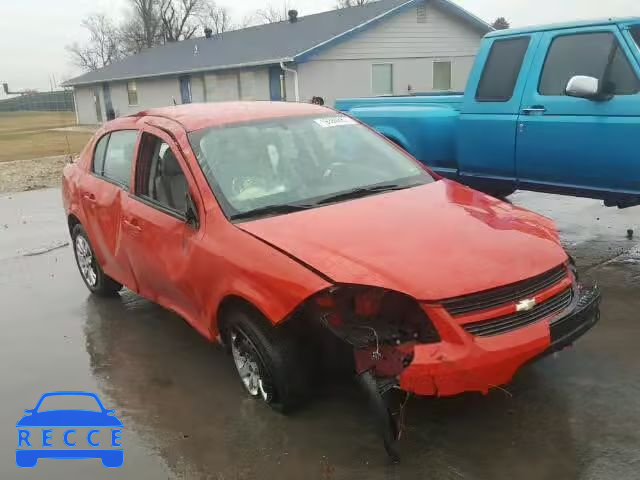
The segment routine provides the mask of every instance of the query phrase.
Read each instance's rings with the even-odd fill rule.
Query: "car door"
[[[637,133],[640,129],[640,70],[616,24],[596,28],[564,30],[545,33],[536,56],[530,77],[526,87],[519,119],[516,154],[516,165],[519,182],[524,186],[531,185],[564,192],[570,190],[581,195],[602,196],[605,192],[640,193]],[[596,78],[600,86],[610,95],[592,99],[567,96],[565,92],[569,80],[576,75],[584,75]]]
[[[146,127],[142,134],[135,170],[135,187],[133,193],[127,200],[122,222],[123,236],[123,245],[139,286],[140,294],[178,313],[189,320],[196,320],[202,309],[198,296],[200,290],[192,274],[193,251],[202,235],[198,224],[187,219],[187,207],[193,198],[199,200],[199,193],[178,147],[174,140],[163,131],[153,127]],[[201,204],[197,200],[194,205]]]
[[[138,133],[135,129],[109,132],[99,139],[95,147],[89,174],[82,177],[79,185],[80,197],[85,219],[84,225],[96,255],[105,273],[117,281],[134,290],[136,286],[132,272],[122,249],[121,236],[121,219],[123,211],[123,205],[127,198],[130,186],[133,161],[135,153]]]
[[[457,148],[459,173],[464,183],[478,187],[484,190],[490,190],[497,185],[503,188],[506,184],[515,188],[515,151],[516,131],[519,109],[530,66],[534,56],[539,39],[537,33],[485,39],[470,77],[458,126],[459,135]]]

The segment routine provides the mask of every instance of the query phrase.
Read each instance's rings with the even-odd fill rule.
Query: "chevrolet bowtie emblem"
[[[532,310],[537,304],[537,302],[535,298],[531,299],[526,299],[521,301],[516,304],[516,311],[519,312],[526,312]]]

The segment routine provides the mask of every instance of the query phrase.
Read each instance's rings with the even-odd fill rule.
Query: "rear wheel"
[[[76,261],[83,280],[90,291],[95,294],[101,296],[112,296],[122,289],[122,285],[112,279],[104,273],[95,256],[94,252],[87,235],[82,225],[78,224],[72,229],[72,237]]]
[[[310,389],[310,374],[299,341],[286,326],[273,327],[257,313],[242,309],[228,313],[229,317],[225,323],[225,337],[228,341],[236,369],[246,390],[251,397],[262,400],[275,410],[283,413],[287,413],[300,406],[307,400]]]

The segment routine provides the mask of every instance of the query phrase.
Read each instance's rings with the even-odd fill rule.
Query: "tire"
[[[311,374],[299,340],[286,325],[275,327],[259,314],[247,308],[241,308],[229,312],[224,327],[224,334],[228,341],[237,371],[246,390],[251,397],[262,400],[273,409],[284,414],[289,413],[302,405],[309,397],[311,381]]]
[[[94,294],[100,296],[114,296],[122,289],[122,285],[105,274],[95,256],[93,248],[82,225],[78,224],[73,228],[71,236],[72,236],[74,253],[77,265],[83,280],[88,289]]]
[[[506,189],[502,189],[484,192],[491,196],[498,199],[505,201],[507,201],[507,197],[508,197],[517,191],[516,190],[515,188],[512,189],[510,188]]]

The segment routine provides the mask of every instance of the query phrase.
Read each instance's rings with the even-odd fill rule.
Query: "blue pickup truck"
[[[465,93],[350,99],[338,100],[335,107],[370,125],[408,151],[439,174],[459,181],[496,196],[506,196],[518,189],[523,189],[603,199],[606,205],[624,207],[640,204],[640,18],[494,31],[483,39]]]

